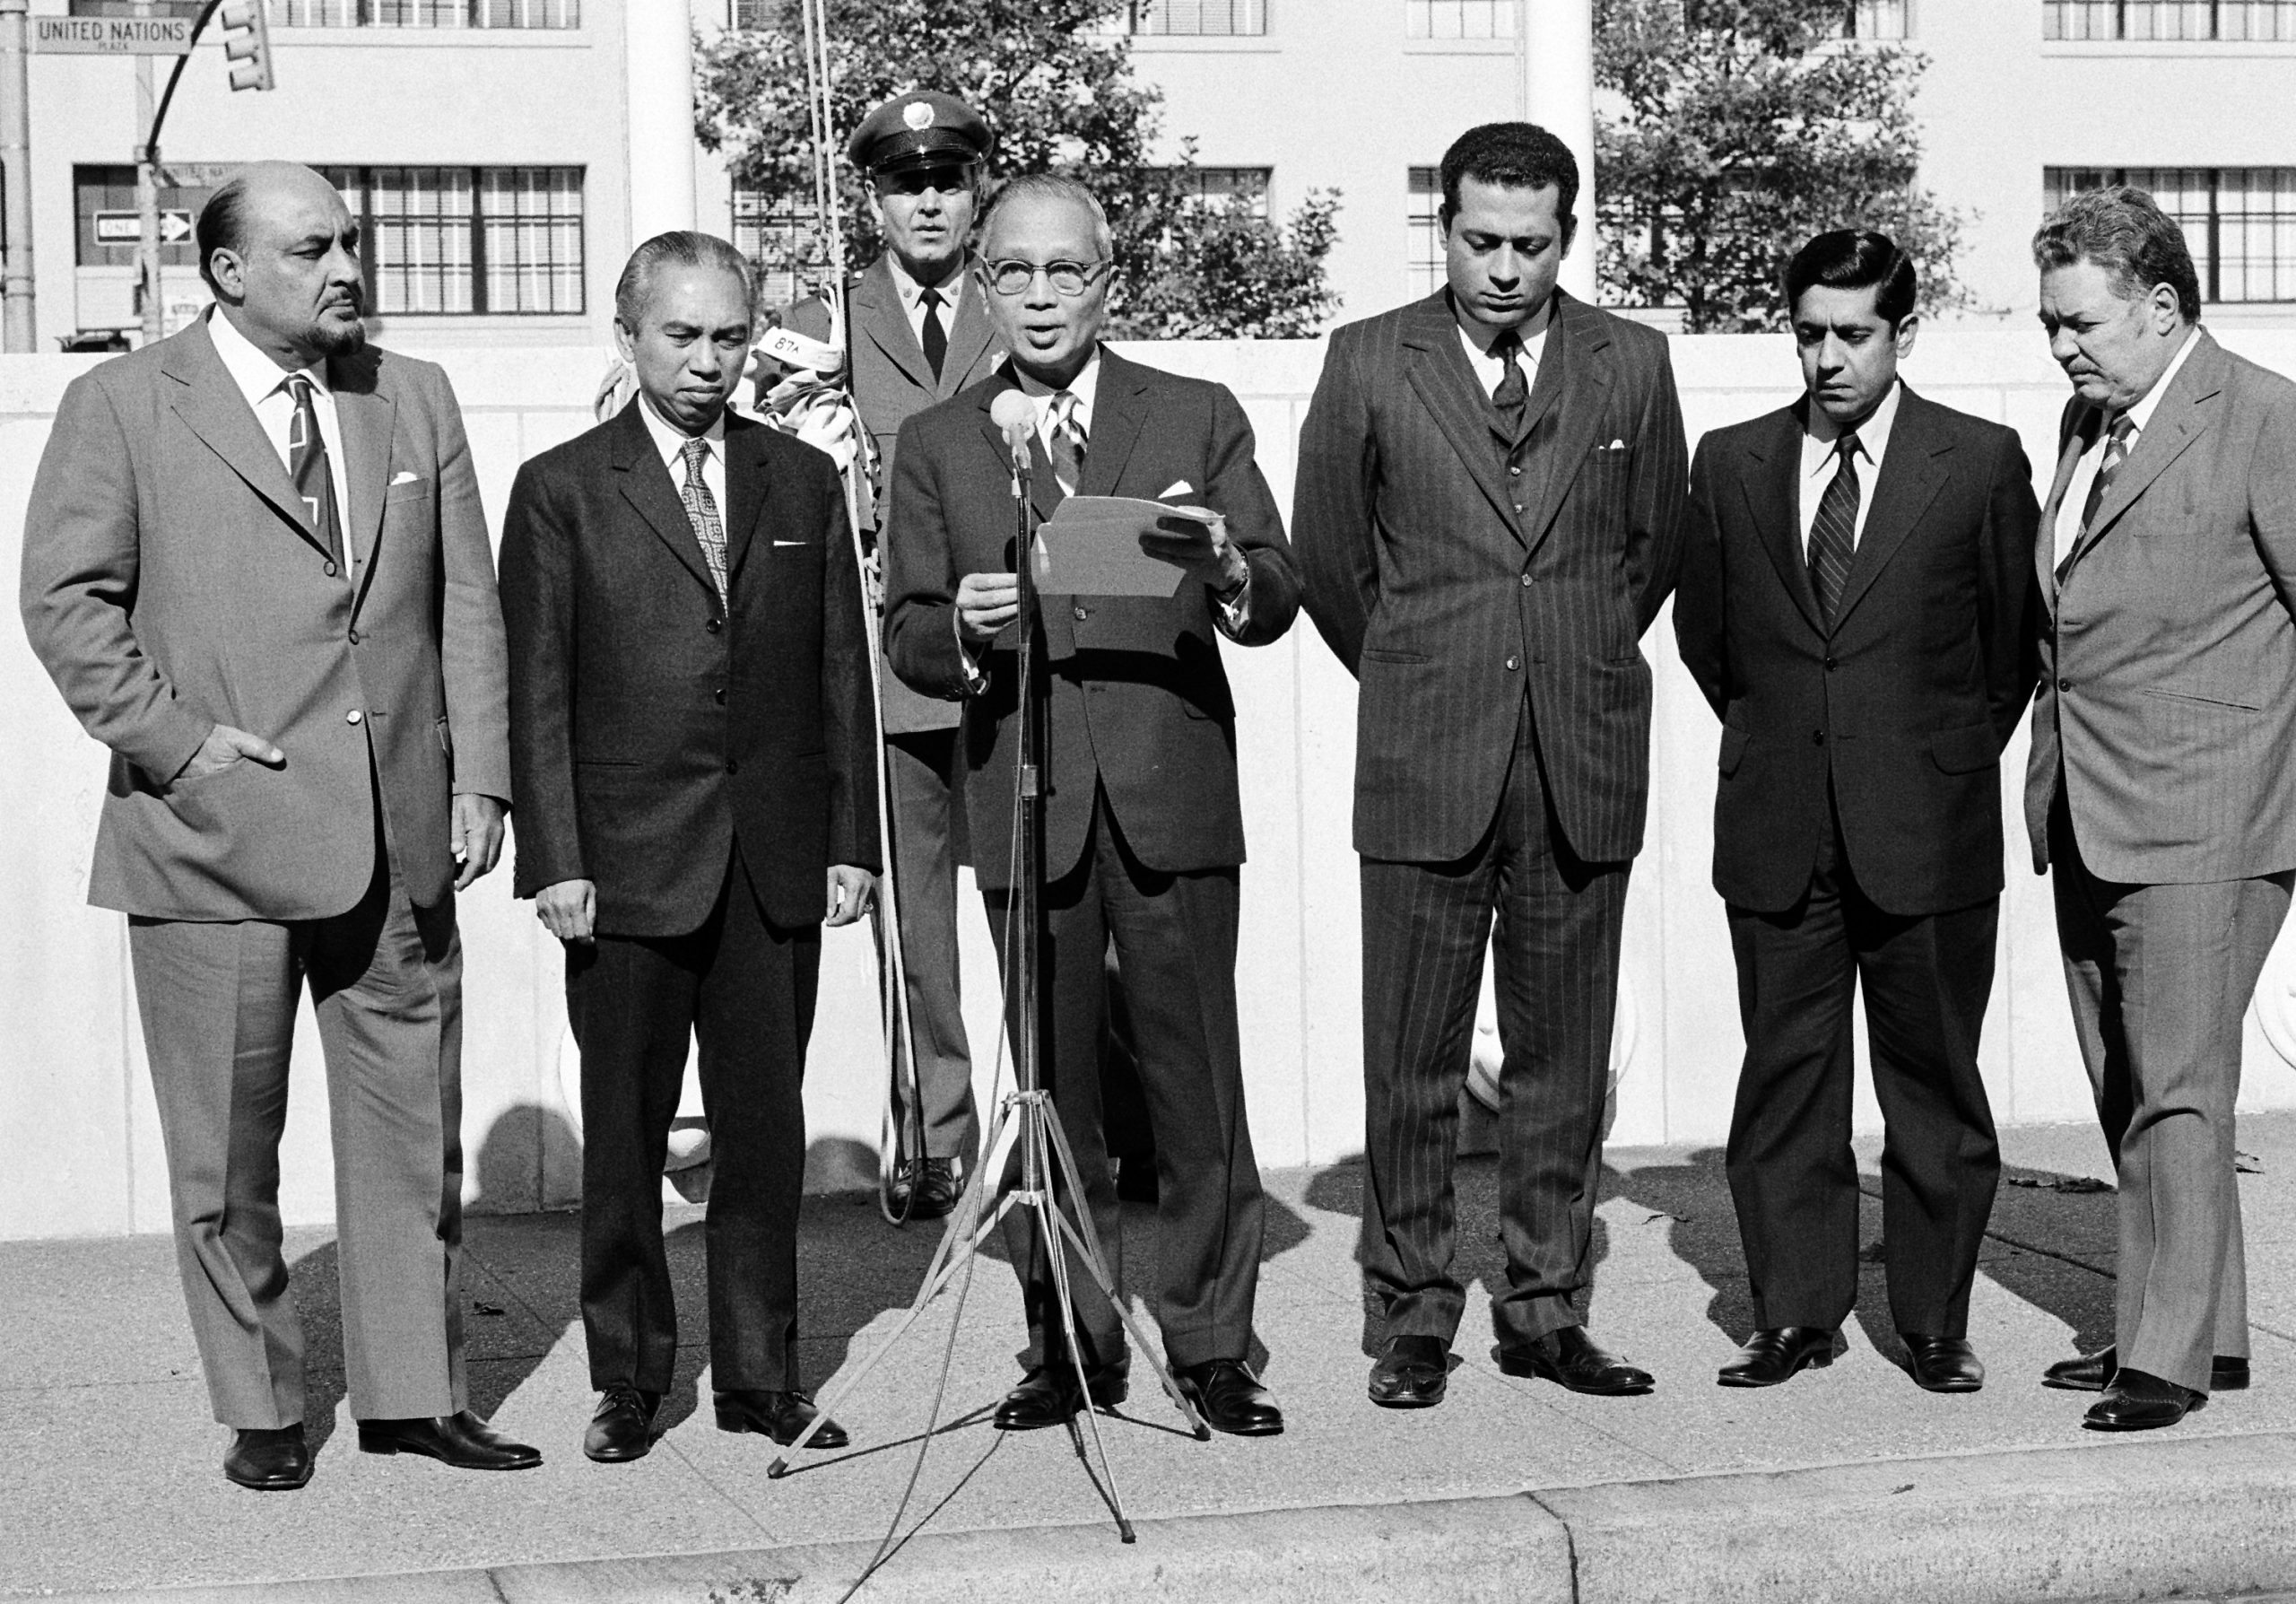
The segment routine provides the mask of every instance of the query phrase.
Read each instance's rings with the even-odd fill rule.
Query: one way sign
[[[99,211],[94,214],[95,243],[108,245],[135,244],[141,238],[141,214],[133,211]],[[160,213],[160,235],[162,243],[174,243],[189,238],[193,231],[193,215],[190,210],[170,208]]]

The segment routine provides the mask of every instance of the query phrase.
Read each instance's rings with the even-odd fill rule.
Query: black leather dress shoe
[[[926,1157],[909,1159],[900,1168],[891,1185],[888,1200],[892,1212],[904,1219],[925,1220],[942,1218],[953,1212],[962,1194],[963,1181],[961,1160]]]
[[[1965,1338],[1937,1338],[1900,1333],[1909,1348],[1910,1373],[1918,1385],[1929,1391],[1949,1393],[1974,1392],[1981,1388],[1987,1372]]]
[[[1006,1431],[1037,1430],[1066,1424],[1083,1407],[1073,1367],[1065,1363],[1051,1366],[1032,1366],[1026,1370],[1020,1383],[1001,1401],[994,1417],[996,1428]],[[1113,1408],[1128,1396],[1128,1373],[1104,1368],[1089,1373],[1086,1390],[1094,1407]]]
[[[2116,1349],[2109,1346],[2097,1353],[2052,1364],[2044,1373],[2041,1385],[2060,1390],[2101,1391],[2111,1382],[2117,1366]],[[2218,1355],[2212,1357],[2210,1385],[2212,1392],[2246,1390],[2250,1385],[2250,1369],[2248,1358]]]
[[[588,1459],[600,1463],[625,1462],[645,1457],[652,1446],[652,1425],[661,1400],[661,1394],[619,1384],[604,1390],[584,1439],[583,1451]]]
[[[1718,1372],[1718,1383],[1728,1387],[1765,1387],[1783,1383],[1803,1369],[1826,1368],[1832,1362],[1835,1331],[1831,1329],[1787,1326],[1758,1330]]]
[[[1442,1402],[1447,1391],[1449,1350],[1444,1339],[1425,1336],[1398,1336],[1390,1338],[1370,1375],[1368,1390],[1369,1399],[1378,1407],[1401,1409],[1433,1407]]]
[[[765,1434],[783,1447],[792,1444],[819,1412],[810,1399],[801,1390],[720,1390],[713,1394],[717,1425],[721,1431]],[[809,1440],[808,1446],[827,1451],[848,1446],[848,1434],[834,1421],[825,1420]]]
[[[1572,1325],[1552,1330],[1526,1346],[1499,1347],[1499,1364],[1505,1374],[1548,1379],[1575,1392],[1601,1396],[1626,1396],[1651,1392],[1655,1382],[1648,1373],[1627,1364],[1596,1345],[1581,1326]]]
[[[1232,1359],[1216,1359],[1179,1370],[1175,1375],[1178,1385],[1213,1430],[1231,1434],[1254,1436],[1281,1434],[1284,1419],[1272,1395],[1243,1362]]]
[[[454,1469],[515,1470],[539,1467],[543,1455],[534,1447],[509,1441],[466,1409],[450,1417],[388,1420],[361,1420],[358,1425],[360,1451],[378,1454],[413,1453],[436,1459]]]
[[[239,1428],[222,1462],[223,1475],[234,1484],[259,1492],[297,1490],[308,1484],[313,1472],[313,1458],[300,1424],[280,1428]]]
[[[2138,1431],[2171,1426],[2206,1403],[2206,1395],[2135,1370],[2120,1369],[2096,1404],[2089,1408],[2083,1422],[2084,1428],[2100,1431]]]

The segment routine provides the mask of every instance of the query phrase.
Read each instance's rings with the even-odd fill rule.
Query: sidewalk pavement
[[[946,1353],[944,1418],[903,1517],[909,1538],[857,1594],[861,1600],[1501,1600],[1526,1604],[1730,1604],[1736,1600],[2043,1601],[2234,1594],[2296,1582],[2296,1114],[2244,1120],[2240,1143],[2264,1167],[2244,1177],[2257,1381],[2169,1431],[2119,1438],[2079,1430],[2089,1397],[2038,1387],[2046,1363],[2110,1339],[2114,1203],[2092,1127],[2005,1131],[2008,1171],[1972,1302],[1971,1336],[1991,1374],[1976,1396],[1924,1394],[1903,1373],[1875,1263],[1835,1365],[1766,1391],[1720,1390],[1713,1375],[1749,1328],[1744,1268],[1718,1150],[1614,1149],[1600,1207],[1592,1329],[1659,1380],[1650,1397],[1589,1399],[1497,1370],[1483,1286],[1502,1275],[1491,1161],[1462,1164],[1461,1255],[1475,1281],[1446,1405],[1389,1414],[1364,1400],[1368,1326],[1352,1257],[1361,1166],[1274,1173],[1258,1323],[1289,1430],[1278,1439],[1192,1441],[1140,1368],[1131,1400],[1100,1425],[1137,1543],[1123,1545],[1066,1433],[996,1434],[987,1413],[1015,1375],[1019,1305],[1005,1265],[982,1259],[961,1320],[946,1297],[839,1415],[857,1445],[770,1480],[770,1443],[717,1432],[708,1404],[700,1210],[671,1212],[685,1347],[656,1451],[631,1466],[593,1466],[578,1451],[591,1402],[578,1320],[572,1215],[472,1218],[466,1255],[473,1407],[547,1456],[536,1472],[460,1474],[423,1460],[361,1456],[344,1404],[331,1237],[302,1232],[290,1244],[312,1364],[317,1477],[300,1494],[260,1496],[228,1486],[165,1238],[0,1245],[0,1302],[9,1331],[0,1395],[0,1596],[165,1597],[177,1604],[544,1600],[742,1604],[840,1599],[876,1553],[909,1478]],[[931,1228],[891,1229],[863,1195],[809,1199],[802,1251],[806,1382],[817,1390],[874,1349],[912,1295],[935,1241]],[[1152,1214],[1127,1209],[1124,1280],[1152,1285]],[[1879,1234],[1879,1204],[1868,1196],[1867,1252]]]

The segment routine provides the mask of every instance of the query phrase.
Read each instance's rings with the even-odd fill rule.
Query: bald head
[[[196,230],[201,274],[235,327],[290,370],[361,348],[365,338],[359,229],[337,191],[322,175],[300,164],[266,161],[240,170],[209,198]]]

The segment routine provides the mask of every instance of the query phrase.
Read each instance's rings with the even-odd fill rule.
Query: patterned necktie
[[[699,437],[687,440],[681,451],[686,472],[681,496],[723,606],[727,598],[726,554],[724,531],[716,501],[703,476],[703,466],[709,455],[709,442]]]
[[[1828,630],[1831,630],[1854,555],[1860,486],[1855,460],[1860,447],[1856,432],[1842,434],[1836,446],[1839,466],[1822,495],[1813,523],[1809,550],[1809,568]]]
[[[1511,329],[1499,336],[1490,347],[1490,357],[1504,363],[1504,373],[1492,397],[1501,420],[1502,432],[1510,443],[1519,435],[1530,390],[1518,358],[1523,349],[1519,336]]]
[[[1057,479],[1065,496],[1078,494],[1086,451],[1087,437],[1074,414],[1078,397],[1065,389],[1054,395],[1051,404],[1051,425],[1048,456]]]
[[[2080,527],[2081,534],[2085,537],[2094,521],[2099,508],[2127,456],[2130,440],[2135,432],[2134,420],[2124,412],[2110,426],[2098,469],[2083,504]]]
[[[333,566],[330,571],[341,572],[344,565],[344,552],[336,502],[333,492],[330,463],[316,414],[314,388],[308,376],[296,372],[284,380],[295,405],[289,434],[289,465],[291,477],[314,531],[324,544]]]
[[[944,300],[939,292],[930,287],[921,290],[919,300],[924,309],[921,333],[921,342],[923,352],[936,380],[941,378],[947,351],[947,335],[940,318],[939,309]]]

